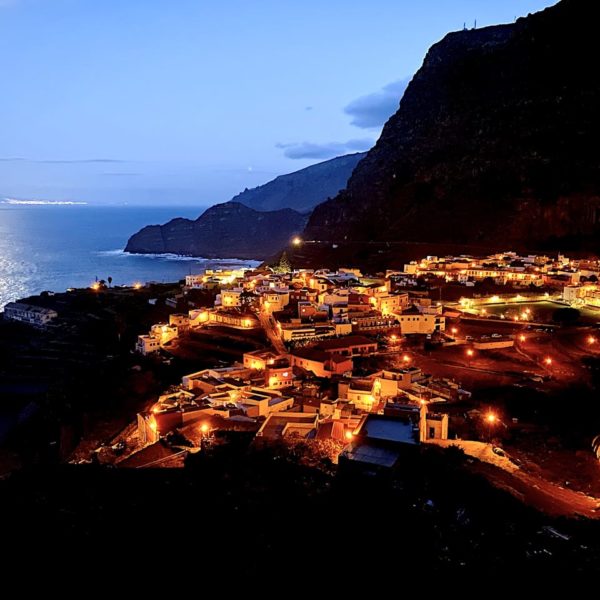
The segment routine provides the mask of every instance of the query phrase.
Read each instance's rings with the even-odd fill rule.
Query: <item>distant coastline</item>
[[[10,205],[22,205],[45,206],[53,206],[60,205],[58,206],[73,205],[86,205],[89,203],[82,201],[75,201],[59,200],[55,201],[47,200],[35,200],[37,199],[25,200],[8,198],[4,198],[0,203]]]

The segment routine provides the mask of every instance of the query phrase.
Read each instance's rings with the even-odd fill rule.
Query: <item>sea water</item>
[[[197,273],[207,268],[225,268],[229,266],[255,266],[258,262],[243,260],[209,260],[171,255],[132,255],[123,251],[129,237],[145,225],[161,224],[175,217],[197,218],[206,207],[146,207],[74,205],[0,205],[0,309],[8,302],[47,290],[62,291],[70,287],[84,287],[99,279],[112,278],[112,285],[130,285],[134,283],[151,281],[166,282],[176,281],[191,273]]]

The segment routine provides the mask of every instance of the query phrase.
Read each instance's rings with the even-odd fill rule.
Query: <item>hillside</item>
[[[265,184],[252,189],[246,189],[231,200],[261,211],[276,210],[282,208],[292,208],[300,212],[307,212],[311,210],[318,204],[329,198],[334,196],[344,188],[358,162],[364,157],[367,153],[357,153],[338,157],[313,165],[292,173],[280,176]]]
[[[176,218],[163,225],[151,225],[144,228],[129,239],[125,251],[133,253],[170,253],[211,258],[263,259],[272,255],[276,249],[287,244],[294,233],[300,232],[306,223],[306,217],[298,212],[291,209],[263,212],[256,211],[237,202],[229,202],[216,205],[208,209],[196,220]]]
[[[404,241],[460,244],[464,248],[479,246],[525,249],[600,250],[600,110],[600,72],[596,67],[595,7],[592,3],[564,0],[557,5],[508,25],[451,33],[429,50],[421,67],[406,90],[396,114],[389,119],[378,142],[356,168],[344,192],[313,210],[305,235],[306,239]]]
[[[259,187],[244,191],[233,198],[230,202],[214,205],[195,220],[176,218],[163,225],[150,225],[131,236],[124,251],[133,253],[146,254],[170,253],[211,258],[229,258],[262,259],[269,258],[290,241],[293,235],[301,232],[307,221],[307,214],[314,206],[339,192],[346,184],[354,168],[365,154],[358,153],[339,157],[281,176]]]

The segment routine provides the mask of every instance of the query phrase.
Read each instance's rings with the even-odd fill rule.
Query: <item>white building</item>
[[[4,317],[7,319],[21,322],[38,327],[44,327],[59,315],[55,310],[19,302],[11,302],[6,305],[4,309]]]
[[[157,351],[160,349],[160,339],[155,337],[151,335],[139,335],[137,340],[136,347],[136,351],[144,355],[147,355]]]

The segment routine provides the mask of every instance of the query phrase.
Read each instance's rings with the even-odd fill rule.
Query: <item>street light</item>
[[[295,246],[300,246],[302,242],[301,238],[297,236],[293,238],[292,243]]]
[[[402,358],[403,362],[406,364],[410,363],[411,359],[411,357],[409,355],[405,354]]]
[[[522,342],[525,342],[526,340],[526,336],[522,334],[519,336],[519,340]]]
[[[497,420],[497,418],[495,414],[491,412],[490,412],[486,415],[485,419],[488,425],[488,443],[489,441],[490,443],[492,435],[491,437],[492,428],[495,424]]]
[[[468,360],[468,364],[470,368],[471,365],[471,360],[474,355],[474,351],[471,349],[467,349],[466,353]]]
[[[597,340],[597,338],[591,335],[587,338],[587,341],[588,345],[592,345],[596,344]]]
[[[551,357],[547,357],[544,359],[544,363],[549,367],[552,365],[553,361]]]

